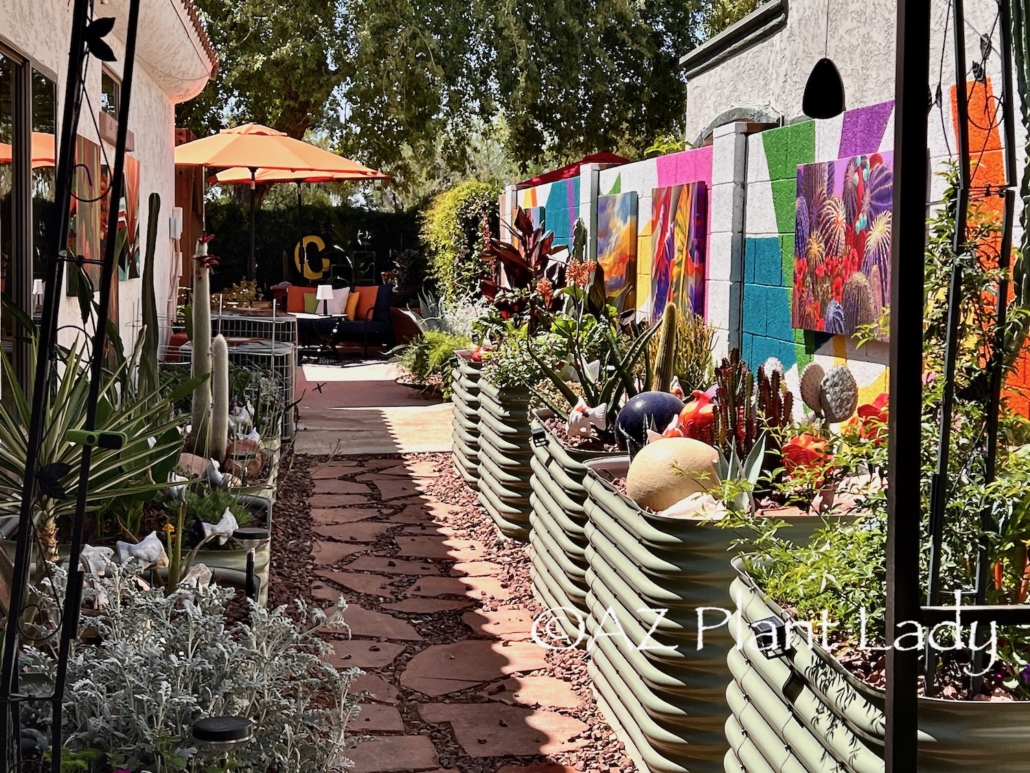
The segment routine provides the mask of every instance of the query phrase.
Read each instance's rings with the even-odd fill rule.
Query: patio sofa
[[[334,338],[336,342],[344,340],[362,340],[364,345],[364,353],[367,358],[370,335],[389,347],[393,345],[393,330],[390,314],[390,306],[393,290],[392,285],[383,284],[374,286],[360,286],[353,288],[351,292],[360,294],[355,318],[337,322]]]

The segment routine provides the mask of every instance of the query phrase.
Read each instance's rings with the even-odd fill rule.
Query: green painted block
[[[621,173],[617,175],[617,176],[612,187],[607,195],[616,195],[621,193]]]
[[[795,257],[795,238],[793,234],[789,234],[780,236],[781,262],[781,267],[784,286],[791,286],[793,281]]]
[[[801,164],[807,164],[815,162],[815,142],[816,132],[814,120],[790,126],[791,131],[788,138],[787,156],[791,166],[790,175],[796,178],[796,165]]]
[[[797,364],[800,371],[814,360],[815,347],[814,332],[796,329],[794,331],[794,338]]]
[[[775,180],[771,183],[774,207],[776,213],[777,229],[780,234],[793,234],[795,230],[795,216],[797,192],[796,178],[781,180]]]
[[[783,127],[766,131],[761,134],[763,147],[765,154],[770,179],[775,180],[784,178],[793,174],[796,178],[796,168],[792,173],[788,161],[789,133],[793,127]]]

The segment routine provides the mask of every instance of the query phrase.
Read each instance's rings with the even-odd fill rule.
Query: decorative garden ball
[[[663,431],[669,424],[684,408],[684,402],[668,392],[651,391],[641,393],[628,400],[619,412],[616,422],[616,436],[621,449],[627,450],[627,436],[638,446],[644,446],[647,436],[647,430],[652,428],[659,432]]]
[[[686,438],[667,438],[652,443],[642,449],[631,463],[626,480],[627,493],[640,507],[659,512],[674,505],[692,494],[705,493],[716,486],[718,453],[715,448],[697,440]]]

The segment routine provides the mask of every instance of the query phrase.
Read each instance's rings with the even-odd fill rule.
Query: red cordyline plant
[[[481,281],[481,294],[491,302],[504,318],[516,317],[532,309],[534,303],[547,307],[558,302],[556,291],[565,285],[565,264],[551,259],[566,248],[554,244],[554,234],[534,225],[528,213],[519,206],[513,226],[508,228],[515,240],[515,245],[499,239],[491,238],[481,257],[491,265],[492,277]]]

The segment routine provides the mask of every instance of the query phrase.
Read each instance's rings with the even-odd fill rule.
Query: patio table
[[[302,354],[315,356],[332,354],[334,358],[339,359],[339,353],[336,347],[338,340],[337,329],[339,323],[347,319],[345,314],[319,314],[315,313],[291,312],[297,320],[298,330],[298,339],[302,342],[299,348]],[[313,347],[309,344],[314,340],[318,343]]]

